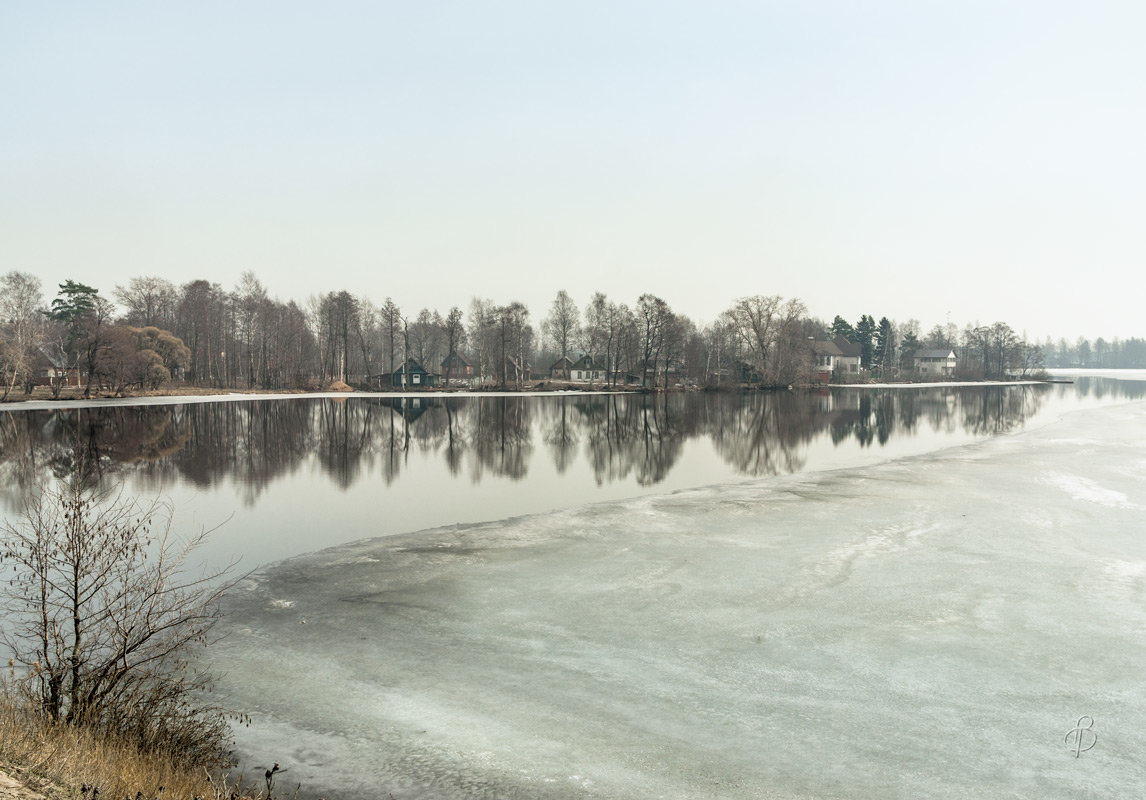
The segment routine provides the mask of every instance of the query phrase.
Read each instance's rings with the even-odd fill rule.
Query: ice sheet
[[[1079,412],[1035,431],[862,469],[802,474],[347,545],[283,562],[256,575],[235,594],[227,616],[233,634],[215,650],[223,700],[252,714],[255,724],[236,732],[249,774],[274,760],[290,768],[279,783],[331,798],[679,798],[1060,798],[1136,796],[1146,781],[1146,516],[1146,403]],[[1075,758],[1067,736],[1084,714],[1093,718],[1097,745]]]

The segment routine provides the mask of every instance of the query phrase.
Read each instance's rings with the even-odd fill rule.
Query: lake
[[[222,526],[203,553],[213,566],[239,557],[244,571],[333,544],[448,525],[500,519],[592,503],[784,474],[864,466],[1039,425],[1066,411],[1142,397],[1146,383],[1083,377],[1076,384],[892,389],[836,389],[811,392],[632,395],[604,394],[308,398],[144,405],[120,402],[96,407],[24,411],[7,405],[0,434],[0,504],[11,515],[37,483],[70,473],[81,450],[93,480],[104,486],[123,485],[127,493],[171,498],[184,526]]]
[[[1075,796],[1098,787],[1115,797],[1144,777],[1123,752],[1137,747],[1144,725],[1139,636],[1146,554],[1139,542],[1143,381],[1085,377],[1069,385],[824,390],[812,393],[446,397],[359,397],[14,411],[4,414],[0,454],[6,514],[45,476],[68,474],[82,452],[93,481],[172,498],[184,525],[222,525],[202,555],[213,566],[240,555],[243,569],[258,569],[229,602],[226,641],[215,650],[221,695],[256,718],[237,738],[247,765],[289,764],[285,779],[328,797],[712,797]],[[1076,763],[1060,762],[1063,726],[1086,712],[1103,720],[1119,744]]]

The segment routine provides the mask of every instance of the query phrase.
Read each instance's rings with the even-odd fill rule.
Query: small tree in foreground
[[[52,721],[83,726],[128,738],[144,748],[165,750],[208,765],[226,758],[227,724],[218,710],[201,705],[201,693],[209,687],[209,675],[192,665],[194,651],[208,642],[219,613],[218,601],[233,582],[224,579],[229,569],[197,576],[188,573],[187,557],[209,532],[204,531],[182,543],[173,535],[171,506],[157,501],[147,504],[118,495],[99,495],[84,488],[78,476],[63,488],[46,490],[28,503],[21,518],[3,524],[0,557],[9,577],[3,589],[9,614],[5,637],[15,663],[22,667],[28,693],[41,712]]]

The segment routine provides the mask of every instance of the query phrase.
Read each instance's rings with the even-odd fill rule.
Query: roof
[[[832,343],[842,352],[840,354],[845,357],[861,358],[862,354],[862,349],[859,344],[851,342],[841,335],[837,335]]]
[[[444,366],[452,359],[457,363],[463,366],[472,366],[470,362],[462,355],[456,351],[452,351],[442,362],[442,366]]]
[[[940,349],[925,349],[916,351],[915,356],[916,359],[921,359],[942,360],[954,357],[954,353],[952,349],[948,348],[942,348]]]
[[[843,352],[834,342],[813,340],[811,344],[814,355],[842,356]]]
[[[579,360],[572,365],[575,369],[593,369],[594,367],[592,355],[583,355]]]
[[[411,357],[407,361],[400,365],[392,372],[382,373],[376,377],[384,379],[393,377],[395,375],[419,373],[423,373],[429,375],[431,374],[420,365],[415,359]]]
[[[567,362],[567,366],[571,366],[573,362],[568,356],[561,356],[550,368],[550,370],[559,369],[563,369],[563,362]]]

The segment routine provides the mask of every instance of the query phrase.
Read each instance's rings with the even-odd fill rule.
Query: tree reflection
[[[810,442],[819,437],[867,448],[924,432],[987,435],[1016,430],[1050,398],[1067,391],[1116,393],[1134,400],[1146,396],[1146,383],[1099,381],[1074,387],[1016,386],[823,390],[811,392],[627,395],[522,396],[306,399],[40,411],[8,411],[0,415],[0,502],[15,509],[46,476],[71,474],[81,459],[90,481],[98,482],[123,472],[157,493],[179,482],[205,488],[228,480],[238,485],[245,502],[252,505],[271,483],[311,462],[342,489],[376,472],[390,486],[411,469],[412,458],[443,458],[450,474],[479,483],[488,476],[518,480],[527,477],[536,439],[545,447],[559,476],[584,462],[598,485],[626,480],[653,486],[669,475],[689,440],[709,440],[721,457],[743,475],[762,476],[803,470]]]
[[[710,435],[718,451],[726,460],[744,474],[758,476],[798,471],[804,467],[803,447],[817,432],[825,427],[832,412],[823,410],[822,397],[785,393],[766,393],[754,392],[741,395],[728,395],[715,405],[709,424]]]
[[[500,396],[485,398],[476,404],[477,418],[470,444],[470,448],[475,456],[471,461],[471,476],[476,483],[487,469],[495,475],[519,480],[527,474],[529,459],[532,453],[530,414],[530,401],[536,399],[520,396]]]

